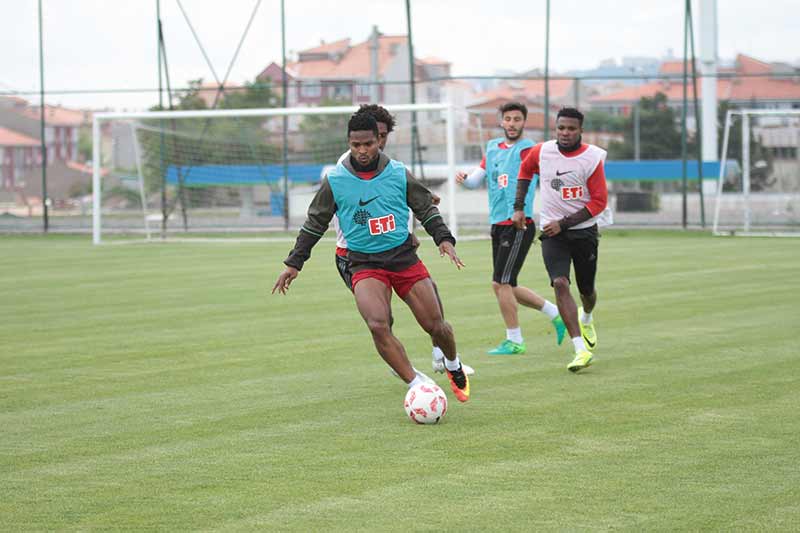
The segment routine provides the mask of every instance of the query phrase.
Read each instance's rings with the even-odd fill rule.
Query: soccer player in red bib
[[[531,187],[526,195],[524,207],[527,229],[519,229],[513,225],[512,221],[517,185],[517,177],[522,160],[533,149],[534,143],[524,137],[524,128],[528,110],[522,102],[507,102],[499,108],[503,137],[490,140],[486,147],[486,154],[480,165],[468,175],[463,172],[456,173],[456,181],[470,188],[477,187],[483,180],[487,180],[491,230],[493,271],[492,284],[506,328],[506,338],[495,348],[488,351],[488,355],[507,355],[524,354],[526,350],[518,314],[518,304],[541,311],[550,319],[556,333],[556,342],[560,345],[564,337],[565,327],[556,306],[532,290],[517,283],[518,276],[536,233],[533,215],[534,192]]]
[[[559,311],[574,345],[575,357],[567,368],[575,373],[591,365],[597,341],[592,315],[597,299],[595,284],[598,255],[598,222],[604,223],[607,210],[607,188],[604,170],[606,152],[599,147],[581,142],[583,114],[575,108],[563,108],[558,113],[556,123],[557,138],[538,145],[531,149],[520,167],[517,185],[517,191],[512,220],[518,228],[525,228],[524,201],[534,175],[539,175],[541,204],[540,221],[543,259],[553,287]],[[574,267],[576,281],[583,306],[579,311],[570,291],[570,265]]]

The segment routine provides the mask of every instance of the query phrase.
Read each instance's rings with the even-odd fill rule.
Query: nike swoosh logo
[[[562,172],[556,171],[556,175],[559,176],[569,173],[573,171],[568,171]]]
[[[595,345],[595,343],[591,343],[587,337],[583,335],[583,340],[584,340],[586,344],[589,348],[594,349]]]
[[[360,200],[359,201],[359,206],[365,206],[371,202],[380,197],[378,196],[376,196],[366,201]]]

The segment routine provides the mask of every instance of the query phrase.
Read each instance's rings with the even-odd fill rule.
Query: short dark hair
[[[574,118],[578,120],[581,126],[583,125],[584,115],[577,108],[571,107],[564,107],[559,110],[557,115],[556,120],[561,117]]]
[[[513,102],[508,102],[502,105],[499,109],[501,117],[507,112],[512,111],[519,111],[523,114],[523,118],[526,119],[528,112],[527,106],[523,103],[518,101],[511,101]]]
[[[387,128],[387,133],[391,133],[393,130],[396,123],[394,117],[382,106],[375,104],[362,104],[356,113],[366,113],[372,116],[377,122],[385,124]]]
[[[350,117],[348,124],[348,137],[352,131],[372,131],[375,135],[377,139],[379,132],[377,122],[373,116],[369,114],[357,112]]]

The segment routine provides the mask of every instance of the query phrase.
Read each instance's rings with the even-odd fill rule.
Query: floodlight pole
[[[703,169],[702,146],[703,133],[702,122],[698,98],[697,82],[696,59],[694,38],[693,15],[691,9],[691,1],[687,0],[687,6],[689,30],[689,34],[691,49],[692,73],[693,97],[695,120],[695,136],[697,161],[701,227],[705,228],[706,223],[705,216],[703,181]]]
[[[688,75],[687,63],[688,49],[688,27],[690,3],[691,0],[686,0],[684,16],[683,65],[682,107],[681,149],[682,169],[682,228],[687,229],[687,109],[688,99],[687,95]]]
[[[288,209],[289,203],[288,199],[289,189],[288,164],[288,116],[284,114],[282,123],[283,137],[283,151],[282,155],[283,167],[283,202],[284,230],[288,231],[289,227],[289,214]],[[281,36],[282,58],[282,107],[288,108],[288,84],[286,66],[286,41],[285,18],[285,0],[281,0]]]
[[[159,170],[159,175],[161,179],[160,185],[161,201],[161,239],[166,238],[167,208],[166,183],[166,176],[164,172],[165,137],[163,129],[163,119],[159,124],[160,135]],[[163,31],[160,13],[160,0],[156,0],[157,22],[157,41],[158,63],[158,80],[159,110],[164,111],[163,99],[162,56],[163,52]]]
[[[547,141],[549,138],[549,58],[550,31],[550,0],[546,0],[546,17],[545,40],[545,54],[544,77],[544,136],[543,141]]]
[[[634,159],[638,162],[640,159],[640,153],[641,149],[640,142],[640,110],[641,98],[635,102],[633,109],[634,143]]]
[[[43,43],[42,3],[41,0],[38,0],[38,18],[39,40],[40,92],[40,130],[41,142],[40,146],[42,161],[42,167],[41,171],[42,179],[42,196],[43,218],[43,230],[46,234],[49,228],[48,205],[47,180],[47,147],[45,135],[45,103],[44,70]]]
[[[410,104],[416,104],[415,74],[415,68],[412,31],[411,12],[410,0],[405,0],[407,24],[408,49],[410,96]],[[415,176],[419,177],[416,170],[418,143],[418,137],[417,114],[414,110],[411,115],[412,120],[411,133],[411,164],[412,172]]]

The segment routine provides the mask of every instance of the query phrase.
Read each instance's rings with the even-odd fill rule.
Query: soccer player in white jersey
[[[357,113],[364,113],[374,118],[378,126],[378,148],[382,153],[385,149],[389,135],[393,130],[396,123],[394,117],[382,106],[375,104],[362,104]],[[334,215],[332,221],[337,237],[335,259],[337,270],[348,289],[352,290],[352,275],[348,253],[347,242],[340,227],[338,216]],[[445,373],[444,352],[434,343],[432,351],[432,367],[435,372]],[[464,371],[467,375],[474,375],[474,369],[467,364],[463,365]],[[350,156],[350,149],[341,155],[337,163],[340,164]],[[444,313],[438,294],[438,288],[434,282],[434,287],[442,314]],[[440,198],[432,193],[434,205],[438,205]],[[419,242],[412,232],[411,237],[416,246],[419,246]]]
[[[518,315],[518,304],[538,310],[547,316],[555,329],[557,345],[562,343],[565,332],[565,326],[555,305],[542,297],[532,290],[517,283],[517,278],[535,236],[536,230],[533,218],[534,191],[530,188],[525,199],[526,229],[518,229],[512,223],[517,177],[522,160],[534,148],[534,143],[523,135],[528,108],[522,102],[507,102],[499,108],[502,129],[505,136],[490,140],[486,147],[486,154],[478,167],[472,170],[468,176],[464,171],[456,173],[456,181],[472,189],[487,179],[491,229],[493,270],[492,285],[506,329],[506,338],[495,348],[488,351],[488,355],[507,355],[524,354],[526,350]]]
[[[597,337],[592,318],[597,299],[595,284],[598,255],[598,223],[604,224],[607,211],[607,188],[604,170],[606,152],[599,147],[581,142],[583,114],[575,108],[563,108],[558,113],[556,123],[557,138],[538,145],[532,149],[521,165],[517,185],[517,193],[514,207],[513,222],[519,228],[525,228],[524,200],[534,175],[539,175],[541,200],[542,256],[554,290],[559,311],[574,345],[575,357],[567,367],[571,372],[577,372],[589,366],[593,359],[592,351],[597,347]],[[583,306],[578,310],[570,291],[570,264],[574,267],[576,281]]]

